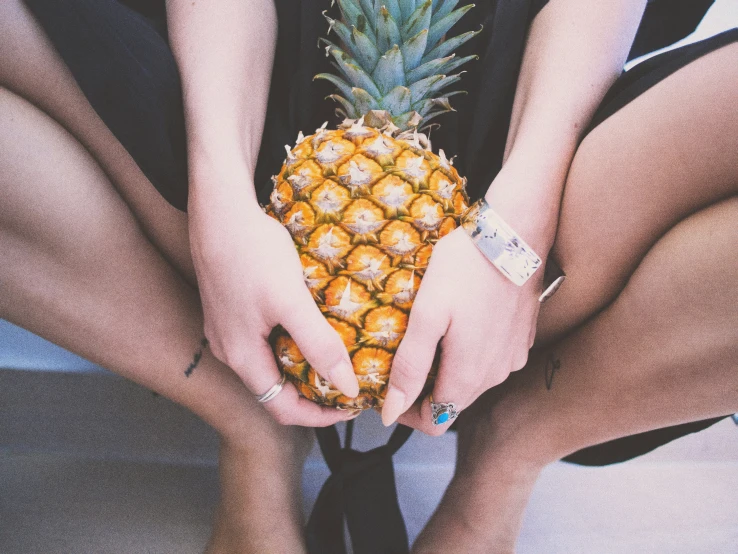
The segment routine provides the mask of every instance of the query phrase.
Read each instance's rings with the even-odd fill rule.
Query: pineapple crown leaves
[[[332,30],[338,37],[341,47],[327,39],[320,39],[326,46],[326,55],[332,58],[338,74],[320,73],[314,78],[328,80],[336,86],[338,93],[328,96],[341,105],[336,111],[345,118],[357,119],[369,113],[387,112],[394,126],[405,131],[453,109],[447,98],[464,91],[442,92],[449,86],[457,82],[464,71],[452,74],[455,69],[478,56],[457,57],[452,52],[481,31],[472,31],[444,40],[446,34],[460,18],[475,6],[471,4],[456,9],[459,0],[337,0],[342,19],[334,19],[323,13],[329,24],[329,35]]]

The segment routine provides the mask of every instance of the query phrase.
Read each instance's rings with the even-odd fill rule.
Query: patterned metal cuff
[[[473,204],[463,215],[461,219],[461,224],[475,244],[490,261],[507,277],[518,286],[523,286],[541,265],[541,259],[534,251],[489,205],[483,197]]]

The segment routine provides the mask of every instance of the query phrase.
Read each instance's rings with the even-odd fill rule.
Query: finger
[[[425,398],[414,404],[396,419],[398,423],[412,428],[422,432],[426,432],[422,429],[425,427],[422,420],[421,409],[421,404],[427,400]]]
[[[430,394],[414,404],[404,413],[397,419],[398,423],[408,426],[431,436],[439,436],[445,433],[449,428],[454,420],[452,419],[443,424],[439,425],[434,425]],[[434,394],[433,401],[438,403]]]
[[[433,401],[437,403],[453,403],[458,410],[471,404],[481,392],[483,385],[487,382],[486,365],[491,362],[484,359],[483,354],[486,350],[487,343],[495,339],[488,335],[487,327],[479,322],[468,320],[454,320],[445,335],[440,360],[438,372],[432,391]],[[448,414],[452,420],[454,414]]]
[[[436,350],[445,330],[445,319],[427,308],[426,302],[420,297],[420,290],[410,313],[407,330],[394,356],[387,392],[382,410],[382,420],[385,426],[389,426],[412,405],[422,390],[432,365]]]
[[[248,389],[255,395],[262,395],[281,380],[282,374],[276,363],[273,351],[267,340],[257,336],[255,340],[249,339],[244,340],[237,349],[232,349],[229,357],[226,362],[239,376]]]
[[[404,413],[397,420],[400,424],[405,425],[431,436],[438,436],[444,433],[447,429],[449,425],[439,426],[432,425],[432,411],[429,397],[427,396],[415,403]]]
[[[351,419],[358,416],[360,412],[345,411],[321,406],[300,396],[297,390],[292,383],[287,382],[281,392],[268,402],[263,405],[276,421],[284,425],[296,425],[310,427],[323,427]]]
[[[263,404],[267,411],[280,423],[287,425],[297,425],[313,427],[327,426],[350,418],[351,412],[322,407],[300,396],[296,389],[291,383],[287,382],[280,393],[270,401]],[[271,347],[267,341],[263,339],[252,345],[247,345],[244,351],[248,353],[239,364],[232,366],[239,375],[246,386],[255,396],[264,394],[272,387],[282,379],[281,373],[276,364]]]
[[[355,398],[359,393],[359,385],[346,347],[339,335],[320,311],[307,287],[301,286],[296,294],[287,304],[288,308],[283,311],[280,322],[295,341],[302,354],[317,373],[327,380],[348,397]]]

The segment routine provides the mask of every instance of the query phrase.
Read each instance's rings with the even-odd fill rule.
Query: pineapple
[[[459,225],[459,218],[469,205],[465,183],[442,150],[435,155],[426,136],[417,130],[421,124],[452,109],[447,98],[459,92],[440,92],[460,79],[460,74],[448,74],[475,56],[457,58],[451,51],[477,34],[473,31],[444,41],[444,35],[473,5],[454,10],[458,0],[338,0],[342,20],[325,17],[342,44],[342,48],[325,39],[326,55],[333,57],[338,75],[323,73],[315,77],[333,82],[339,93],[330,96],[340,105],[336,113],[346,118],[336,131],[323,126],[307,138],[300,133],[295,147],[286,146],[287,159],[276,177],[266,212],[286,226],[293,238],[303,266],[304,279],[321,311],[343,340],[349,352],[361,391],[357,398],[347,398],[314,371],[287,332],[279,325],[269,337],[279,365],[303,396],[321,404],[346,409],[365,409],[382,405],[393,356],[407,328],[409,312],[436,242]]]

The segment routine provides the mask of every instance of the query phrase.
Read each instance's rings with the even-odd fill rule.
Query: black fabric
[[[347,552],[343,534],[343,524],[345,516],[355,554],[407,554],[409,550],[408,538],[403,519],[397,499],[392,457],[407,440],[413,430],[400,424],[394,430],[387,444],[366,452],[357,452],[350,447],[354,421],[347,423],[346,444],[342,449],[336,427],[318,428],[316,432],[320,447],[331,473],[320,492],[307,525],[306,538],[310,554],[343,554]]]
[[[31,0],[27,4],[68,66],[91,105],[167,201],[182,210],[186,206],[187,172],[185,126],[178,69],[168,44],[161,34],[162,24],[155,25],[152,20],[114,0]]]
[[[579,465],[592,466],[602,466],[626,461],[654,450],[660,446],[680,437],[706,429],[724,418],[719,417],[706,420],[668,427],[625,437],[583,449],[563,459],[565,461]]]
[[[651,0],[648,4],[636,37],[629,54],[628,59],[632,59],[672,44],[693,32],[710,7],[714,4],[715,0]]]
[[[183,116],[178,71],[167,42],[164,0],[25,0],[68,65],[91,104],[163,196],[178,209],[187,210],[187,166]],[[479,54],[480,60],[466,64],[463,85],[469,96],[455,102],[457,112],[437,118],[442,127],[431,134],[435,147],[458,155],[455,166],[469,179],[468,190],[472,200],[481,196],[500,168],[526,34],[532,20],[546,4],[548,0],[489,0],[481,2],[454,27],[454,34],[482,28],[481,34],[460,48],[457,55]],[[332,69],[317,40],[327,32],[327,24],[320,12],[337,13],[330,0],[275,0],[279,24],[278,39],[264,135],[256,172],[257,194],[265,205],[272,187],[270,176],[278,171],[284,158],[284,144],[293,143],[298,131],[310,132],[324,121],[337,122],[332,103],[323,99],[333,91],[330,83],[311,79],[316,73]],[[681,38],[694,28],[713,1],[701,0],[658,0],[650,2],[630,55],[640,54]]]

